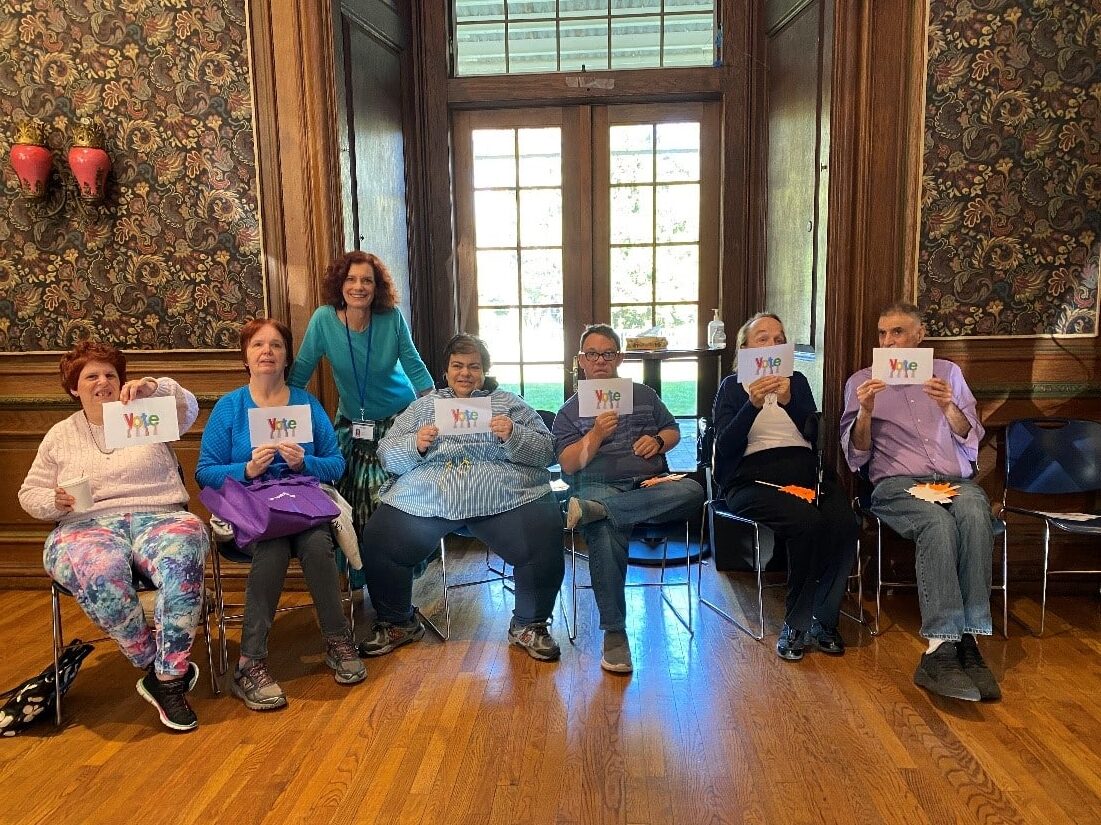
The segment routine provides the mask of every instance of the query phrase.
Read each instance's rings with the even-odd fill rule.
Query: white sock
[[[928,648],[926,652],[927,655],[932,653],[939,648],[939,646],[947,640],[943,639],[930,639]]]

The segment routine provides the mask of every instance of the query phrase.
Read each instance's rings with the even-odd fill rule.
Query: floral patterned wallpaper
[[[265,313],[244,0],[0,0],[0,148],[4,173],[0,195],[0,351],[65,350],[80,338],[93,336],[130,349],[233,349],[240,322]],[[66,160],[70,124],[90,115],[103,125],[113,166],[103,207],[81,204]],[[46,142],[55,157],[47,200],[36,205],[19,197],[18,180],[8,160],[14,121],[28,117],[42,119],[48,130]]]
[[[917,298],[933,336],[1016,336],[1098,334],[1098,262],[1101,249],[1101,0],[931,0]]]

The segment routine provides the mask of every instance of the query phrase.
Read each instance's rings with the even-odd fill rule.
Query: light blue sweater
[[[360,416],[360,387],[363,391],[363,408],[366,419],[380,420],[401,412],[415,399],[415,392],[431,389],[433,381],[413,343],[407,324],[399,309],[373,314],[370,325],[363,332],[350,332],[331,305],[323,305],[314,312],[294,361],[288,381],[292,386],[304,387],[312,376],[321,357],[329,359],[339,395],[338,413],[351,421]],[[367,354],[369,340],[371,349],[369,364]],[[348,352],[350,335],[352,353]]]
[[[247,385],[225,395],[215,404],[204,429],[195,478],[201,487],[221,488],[227,475],[246,483],[245,468],[252,455],[252,449],[247,410],[257,408]],[[314,441],[302,445],[305,451],[303,474],[313,476],[323,482],[333,483],[343,475],[346,463],[339,450],[334,430],[322,405],[313,395],[300,388],[291,387],[289,405],[310,404]],[[259,478],[267,480],[292,473],[282,456],[277,454],[267,471]]]

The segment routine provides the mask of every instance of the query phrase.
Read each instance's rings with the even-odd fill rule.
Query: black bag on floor
[[[57,684],[53,662],[39,674],[0,695],[10,697],[0,708],[0,736],[13,737],[27,728],[36,718],[55,708]],[[62,696],[67,692],[84,659],[92,652],[93,646],[75,638],[61,653],[58,663],[60,674],[60,689]]]

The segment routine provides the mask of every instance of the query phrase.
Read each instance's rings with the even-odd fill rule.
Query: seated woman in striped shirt
[[[380,489],[379,504],[361,536],[367,587],[378,617],[372,633],[359,645],[360,656],[380,656],[423,636],[424,628],[415,615],[411,600],[414,568],[428,558],[442,537],[464,526],[515,568],[515,606],[507,638],[537,660],[557,660],[561,651],[547,628],[564,572],[560,508],[550,488],[547,466],[554,461],[553,439],[538,413],[517,395],[497,388],[495,379],[485,377],[491,363],[485,343],[470,335],[458,334],[446,345],[446,384],[411,404],[397,419],[377,449],[383,466],[393,477]],[[442,435],[435,418],[436,399],[489,398],[493,410],[488,432]]]

